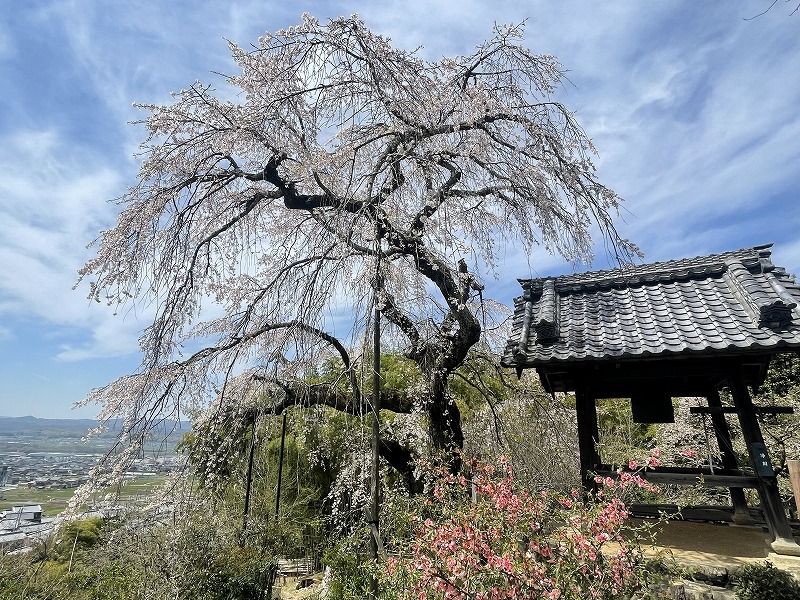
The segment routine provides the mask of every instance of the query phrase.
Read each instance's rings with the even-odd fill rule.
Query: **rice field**
[[[71,489],[46,489],[24,488],[5,489],[0,496],[0,510],[8,510],[12,505],[29,504],[38,504],[42,506],[44,516],[55,516],[65,509],[75,490]],[[118,493],[121,501],[128,500],[149,494],[165,481],[164,476],[144,476],[126,481],[123,485],[114,488],[106,493]]]

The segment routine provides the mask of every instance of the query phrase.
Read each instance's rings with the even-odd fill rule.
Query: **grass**
[[[12,505],[29,504],[38,504],[42,506],[44,516],[55,516],[65,509],[75,490],[71,489],[60,490],[54,489],[15,488],[17,489],[6,489],[3,493],[4,499],[0,500],[0,509],[9,509]],[[119,492],[119,499],[123,501],[133,497],[147,495],[151,493],[166,480],[164,476],[148,476],[126,481],[124,485],[114,490]]]
[[[4,493],[4,500],[0,501],[5,509],[10,508],[11,505],[30,504],[38,504],[42,506],[44,516],[54,516],[62,511],[66,506],[74,491],[69,489],[65,490],[41,490],[25,488],[19,488],[15,489],[7,489]]]

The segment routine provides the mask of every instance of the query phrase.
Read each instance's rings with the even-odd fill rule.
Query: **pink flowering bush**
[[[574,489],[568,494],[550,491],[533,494],[516,488],[511,466],[501,459],[500,468],[472,463],[472,481],[436,466],[427,466],[434,477],[431,494],[422,507],[422,514],[412,517],[417,526],[416,535],[398,555],[387,560],[382,584],[386,595],[403,599],[444,600],[559,599],[611,598],[628,597],[645,586],[647,577],[640,548],[625,535],[628,511],[616,492],[632,486],[650,485],[636,474],[624,473],[619,478],[599,481],[604,485],[594,501],[584,502],[581,491]]]

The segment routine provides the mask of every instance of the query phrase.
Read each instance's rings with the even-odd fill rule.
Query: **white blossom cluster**
[[[352,413],[361,410],[364,369],[348,349],[364,347],[373,293],[378,297],[387,335],[404,348],[419,367],[426,386],[416,409],[427,416],[428,438],[436,446],[461,435],[458,421],[447,416],[446,382],[482,334],[488,302],[483,299],[478,264],[492,268],[508,243],[527,248],[538,243],[574,262],[591,259],[591,230],[599,231],[622,256],[637,250],[617,235],[612,222],[621,200],[596,179],[592,143],[570,112],[550,97],[564,75],[555,57],[533,54],[522,45],[523,26],[500,27],[471,54],[428,62],[371,32],[357,17],[339,18],[323,24],[306,14],[299,25],[263,36],[253,49],[229,44],[239,72],[224,79],[225,93],[199,81],[173,95],[170,105],[139,105],[147,135],[141,146],[139,180],[117,201],[121,209],[116,227],[102,233],[95,244],[96,256],[80,271],[80,279],[90,281],[92,299],[123,307],[150,304],[157,308],[155,319],[139,339],[144,358],[139,372],[94,391],[85,402],[100,404],[100,420],[122,420],[119,458],[126,460],[141,447],[142,436],[158,421],[196,412],[214,433],[214,399],[221,399],[231,420],[248,407],[248,387],[263,379],[280,386],[288,403],[326,404]],[[342,377],[334,383],[307,385],[316,366],[332,350],[341,357]],[[222,434],[211,437],[221,445],[207,460],[221,460],[227,452]],[[360,471],[354,467],[350,482],[356,487]]]

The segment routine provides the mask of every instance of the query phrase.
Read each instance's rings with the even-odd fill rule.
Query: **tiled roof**
[[[502,361],[504,365],[526,368],[561,362],[575,363],[626,358],[670,357],[682,355],[728,355],[742,353],[772,353],[789,348],[800,348],[800,289],[786,271],[771,262],[770,244],[713,255],[556,277],[522,280],[523,296],[516,298],[512,335],[507,343]]]

